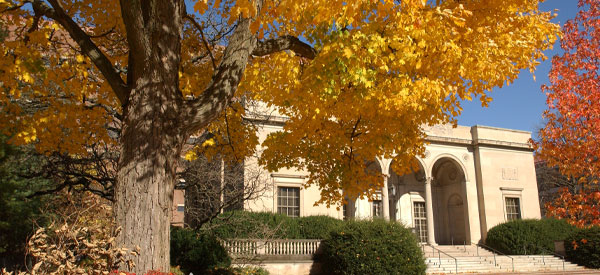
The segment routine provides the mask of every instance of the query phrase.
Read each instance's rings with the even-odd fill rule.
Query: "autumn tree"
[[[561,47],[564,53],[552,58],[552,68],[549,75],[550,84],[542,87],[547,96],[548,109],[544,113],[546,124],[539,134],[540,140],[535,144],[538,148],[539,156],[547,162],[549,166],[559,167],[561,173],[576,179],[600,175],[600,143],[596,140],[600,133],[600,80],[599,76],[600,60],[600,1],[594,0],[580,0],[578,5],[580,9],[575,18],[566,22],[563,28],[564,35],[561,39]]]
[[[1,24],[5,29],[0,46],[1,127],[10,130],[13,144],[34,143],[39,152],[58,151],[75,156],[89,154],[85,149],[88,144],[118,145],[119,151],[113,208],[116,222],[123,228],[117,246],[140,248],[134,272],[169,268],[169,221],[178,160],[188,137],[206,129],[229,127],[225,137],[215,136],[216,144],[230,144],[236,154],[248,155],[255,152],[257,138],[243,121],[246,116],[245,102],[260,101],[288,118],[283,131],[272,134],[266,141],[261,161],[270,169],[293,167],[310,172],[308,183],[321,187],[322,202],[331,205],[341,201],[344,194],[350,197],[373,193],[382,186],[381,176],[365,172],[364,165],[378,156],[393,157],[397,172],[415,155],[423,153],[424,134],[421,126],[452,122],[461,109],[458,100],[479,97],[484,106],[491,100],[486,92],[513,81],[521,69],[533,70],[555,39],[559,28],[550,22],[552,14],[538,10],[539,0],[478,1],[472,0],[341,1],[201,0],[194,3],[194,13],[188,13],[185,1],[125,0],[76,1],[72,0],[0,0]],[[23,103],[40,105],[37,112],[21,112]],[[120,127],[119,136],[112,136],[107,128]],[[250,137],[235,142],[235,137]]]
[[[575,225],[582,226],[596,225],[600,223],[600,213],[597,206],[600,199],[598,188],[598,176],[600,172],[600,144],[596,138],[600,133],[600,80],[599,76],[600,56],[600,0],[579,0],[578,5],[580,10],[574,19],[567,21],[563,28],[564,35],[561,40],[561,47],[564,53],[552,58],[552,68],[549,75],[550,85],[543,85],[542,90],[546,93],[548,109],[543,113],[547,124],[539,131],[540,140],[534,143],[538,150],[539,157],[545,160],[549,166],[557,167],[569,180],[576,183],[576,188],[561,189],[556,199],[545,204],[549,215],[564,218]]]
[[[571,224],[581,228],[593,226],[600,226],[600,190],[596,187],[586,187],[573,190],[563,187],[558,191],[555,199],[546,203],[545,206],[548,216],[560,219],[564,219]]]

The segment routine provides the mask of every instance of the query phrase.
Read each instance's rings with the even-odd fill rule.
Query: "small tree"
[[[195,229],[199,229],[202,225],[211,220],[224,211],[237,210],[243,210],[245,201],[258,199],[265,196],[270,187],[262,170],[257,165],[248,165],[244,162],[238,163],[234,161],[227,160],[219,155],[210,161],[203,155],[196,159],[187,163],[185,171],[181,175],[185,182],[185,226]]]

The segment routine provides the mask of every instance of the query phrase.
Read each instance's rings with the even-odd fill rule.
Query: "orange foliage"
[[[566,219],[569,223],[581,228],[600,225],[600,191],[597,189],[580,189],[579,191],[571,192],[566,188],[562,188],[559,192],[559,196],[553,201],[550,202],[545,205],[549,216],[561,219]]]
[[[549,75],[551,85],[541,87],[547,95],[548,110],[544,113],[547,123],[544,128],[540,130],[540,142],[533,142],[537,148],[541,158],[547,161],[549,165],[559,167],[562,173],[571,177],[588,177],[598,175],[600,171],[600,145],[595,138],[600,135],[600,80],[599,76],[600,60],[600,0],[579,0],[580,11],[574,19],[567,21],[563,28],[564,36],[561,41],[561,46],[564,51],[563,56],[555,56],[552,61],[552,69]],[[592,179],[592,183],[597,183],[597,179]]]

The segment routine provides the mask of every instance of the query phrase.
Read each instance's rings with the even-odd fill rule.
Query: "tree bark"
[[[143,3],[133,0],[121,1],[122,14],[127,27],[127,34],[130,53],[129,58],[128,85],[130,89],[124,110],[120,157],[116,183],[114,212],[117,224],[122,228],[117,244],[122,247],[139,250],[139,256],[133,258],[136,265],[131,271],[141,275],[151,270],[168,272],[170,268],[170,224],[173,195],[177,165],[187,134],[183,122],[184,100],[178,85],[178,72],[180,64],[182,31],[182,16],[185,11],[184,1],[167,1],[151,0]]]
[[[181,153],[183,139],[175,122],[161,117],[161,111],[150,111],[143,113],[133,113],[128,117],[122,140],[122,149],[117,178],[114,209],[117,224],[122,228],[118,241],[118,246],[139,250],[139,256],[133,258],[136,265],[131,271],[141,275],[151,270],[164,271],[169,271],[170,228],[171,212],[175,179],[176,165]]]

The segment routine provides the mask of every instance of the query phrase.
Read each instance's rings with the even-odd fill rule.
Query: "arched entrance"
[[[462,244],[466,241],[465,228],[465,224],[464,205],[461,197],[457,194],[453,194],[449,199],[447,204],[448,218],[448,228],[452,244]]]
[[[415,157],[409,167],[394,167],[399,164],[392,161],[389,171],[389,178],[388,182],[390,202],[390,219],[400,222],[412,229],[421,242],[427,242],[428,234],[427,226],[425,194],[425,186],[426,176],[425,169],[422,162]],[[395,171],[404,171],[404,173],[398,173]]]
[[[460,164],[454,159],[450,157],[443,157],[435,161],[432,170],[432,192],[433,212],[435,232],[435,239],[436,243],[444,245],[453,244],[462,244],[470,241],[468,230],[468,214],[466,204],[465,173]]]

